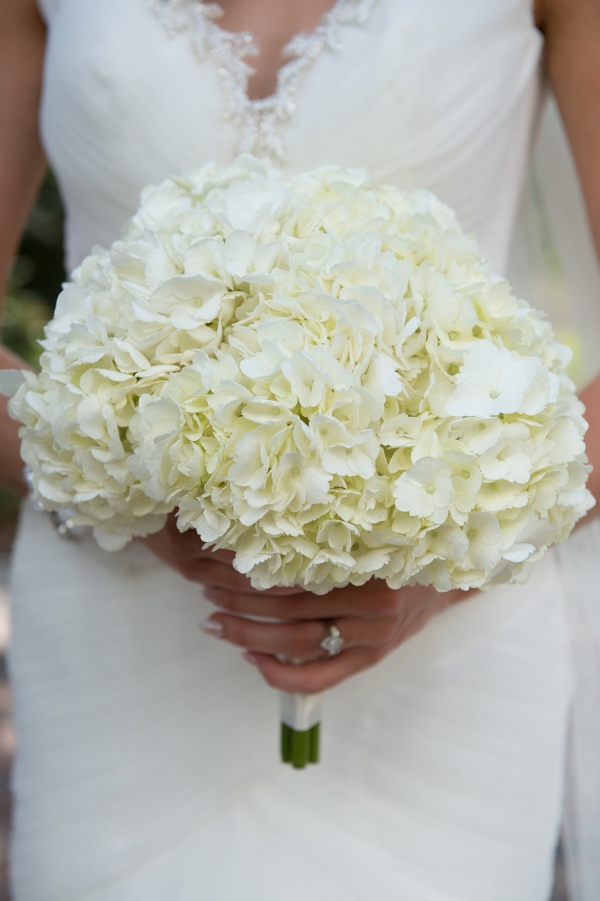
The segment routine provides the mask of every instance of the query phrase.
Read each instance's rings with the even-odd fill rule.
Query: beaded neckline
[[[240,131],[238,152],[251,152],[280,166],[286,161],[281,128],[295,115],[297,92],[306,74],[325,49],[337,52],[341,50],[341,30],[344,25],[362,26],[366,23],[377,0],[337,0],[331,10],[325,13],[313,32],[296,34],[282,52],[289,60],[277,71],[277,84],[274,93],[262,99],[250,99],[248,95],[248,81],[254,71],[245,58],[258,55],[258,50],[252,35],[247,32],[229,32],[219,26],[217,20],[223,13],[218,3],[204,3],[197,0],[147,0],[148,4],[170,36],[185,30],[191,30],[195,54],[202,60],[212,55],[225,93],[224,117],[237,125]]]

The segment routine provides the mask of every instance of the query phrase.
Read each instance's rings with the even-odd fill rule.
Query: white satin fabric
[[[571,153],[554,101],[547,100],[511,247],[509,275],[516,288],[550,316],[559,338],[572,346],[575,353],[570,373],[579,386],[585,385],[600,372],[600,268],[589,229],[583,199]],[[568,598],[568,615],[574,676],[574,694],[571,707],[563,845],[570,901],[596,901],[600,896],[600,766],[598,754],[600,743],[600,519],[578,529],[557,551],[560,575]]]
[[[14,779],[16,809],[11,859],[14,901],[273,901],[277,899],[331,901],[546,901],[550,893],[554,849],[560,821],[569,682],[562,584],[555,554],[546,555],[526,586],[505,586],[453,607],[377,667],[332,690],[326,698],[322,764],[298,774],[277,759],[277,697],[234,649],[198,632],[197,624],[211,609],[198,586],[186,583],[137,545],[115,555],[60,540],[43,519],[27,510],[21,526],[12,575],[14,636],[10,659],[19,749]],[[283,132],[291,173],[325,162],[369,166],[377,180],[428,187],[453,206],[467,229],[475,231],[496,267],[503,268],[538,109],[540,37],[533,25],[529,0],[379,0],[364,26],[343,28],[340,50],[327,49],[301,84],[295,116]],[[222,90],[211,58],[199,62],[187,31],[169,38],[143,0],[44,0],[50,28],[42,118],[45,143],[67,203],[67,259],[74,265],[94,243],[114,240],[144,184],[211,159],[229,160],[236,150],[236,128],[222,119]]]

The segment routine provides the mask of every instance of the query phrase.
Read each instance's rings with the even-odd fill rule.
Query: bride
[[[14,637],[10,660],[18,740],[11,867],[14,901],[224,901],[285,898],[336,901],[546,901],[551,891],[553,856],[561,818],[566,730],[570,689],[563,575],[557,553],[547,553],[526,585],[501,586],[486,594],[438,593],[424,586],[393,592],[378,580],[365,589],[342,588],[324,599],[281,589],[259,594],[231,566],[228,554],[205,552],[197,535],[178,533],[175,524],[116,555],[106,555],[88,540],[65,541],[44,517],[25,506],[14,557],[12,583]],[[97,243],[108,245],[134,210],[142,186],[213,159],[227,163],[240,150],[252,151],[293,173],[327,162],[369,167],[376,181],[429,188],[456,210],[465,230],[474,232],[494,268],[502,272],[539,111],[544,70],[552,83],[574,152],[596,241],[600,247],[599,2],[591,0],[505,0],[228,0],[218,6],[194,0],[58,0],[5,0],[0,9],[0,253],[6,270],[47,159],[58,176],[67,211],[67,261],[70,269]],[[308,693],[328,689],[322,764],[301,774],[279,764],[274,744],[277,688]],[[3,484],[25,494],[16,427],[2,407],[0,457]],[[590,459],[600,454],[599,381],[587,387]],[[344,644],[336,657],[320,653],[332,607]],[[24,365],[3,349],[1,366]],[[302,666],[280,662],[290,656],[308,658]],[[598,495],[599,466],[589,485]]]

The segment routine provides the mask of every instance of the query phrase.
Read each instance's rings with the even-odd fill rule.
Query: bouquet
[[[42,345],[41,372],[8,376],[12,415],[22,422],[22,454],[32,473],[35,496],[48,512],[69,506],[74,523],[92,526],[99,545],[117,551],[133,538],[162,529],[167,514],[176,510],[180,530],[195,529],[207,546],[235,551],[234,566],[260,591],[274,586],[299,586],[319,594],[379,577],[394,588],[421,583],[445,592],[520,580],[550,545],[564,540],[593,502],[586,486],[583,408],[565,371],[570,351],[555,342],[549,323],[489,270],[473,237],[463,233],[453,212],[428,192],[370,185],[367,172],[328,166],[287,180],[247,154],[226,167],[214,164],[145,189],[135,216],[109,250],[95,247],[65,286]],[[318,757],[318,703],[302,696],[284,699],[283,756],[299,767]]]

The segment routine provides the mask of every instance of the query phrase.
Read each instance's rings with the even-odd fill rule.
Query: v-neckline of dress
[[[312,37],[328,27],[328,20],[337,16],[337,8],[343,5],[347,0],[335,0],[332,6],[320,16],[313,29],[297,32],[281,47],[280,54],[282,60],[275,73],[275,86],[273,91],[264,97],[258,98],[253,98],[249,96],[247,83],[245,89],[246,97],[248,102],[259,106],[263,104],[268,105],[282,89],[282,83],[285,79],[285,68],[303,53],[305,47],[296,45],[312,41]],[[207,17],[211,19],[215,28],[221,32],[226,40],[240,44],[244,51],[243,56],[261,57],[255,34],[250,30],[232,31],[222,26],[218,20],[225,14],[221,2],[205,2],[205,0],[197,0],[198,4],[205,8]],[[252,67],[248,66],[250,77],[255,71]]]
[[[252,33],[227,31],[217,23],[224,12],[218,3],[206,3],[199,0],[146,0],[171,35],[191,28],[196,55],[203,60],[210,56],[215,60],[218,75],[225,93],[224,116],[240,128],[238,152],[250,152],[277,165],[284,165],[285,153],[281,132],[282,126],[294,116],[297,104],[297,94],[304,76],[326,49],[339,52],[342,48],[340,31],[344,25],[365,25],[378,0],[337,0],[331,8],[323,14],[313,31],[297,33],[283,48],[282,56],[290,58],[277,69],[275,91],[266,97],[253,99],[248,96],[248,81],[254,71],[245,58],[258,55],[259,51]]]

